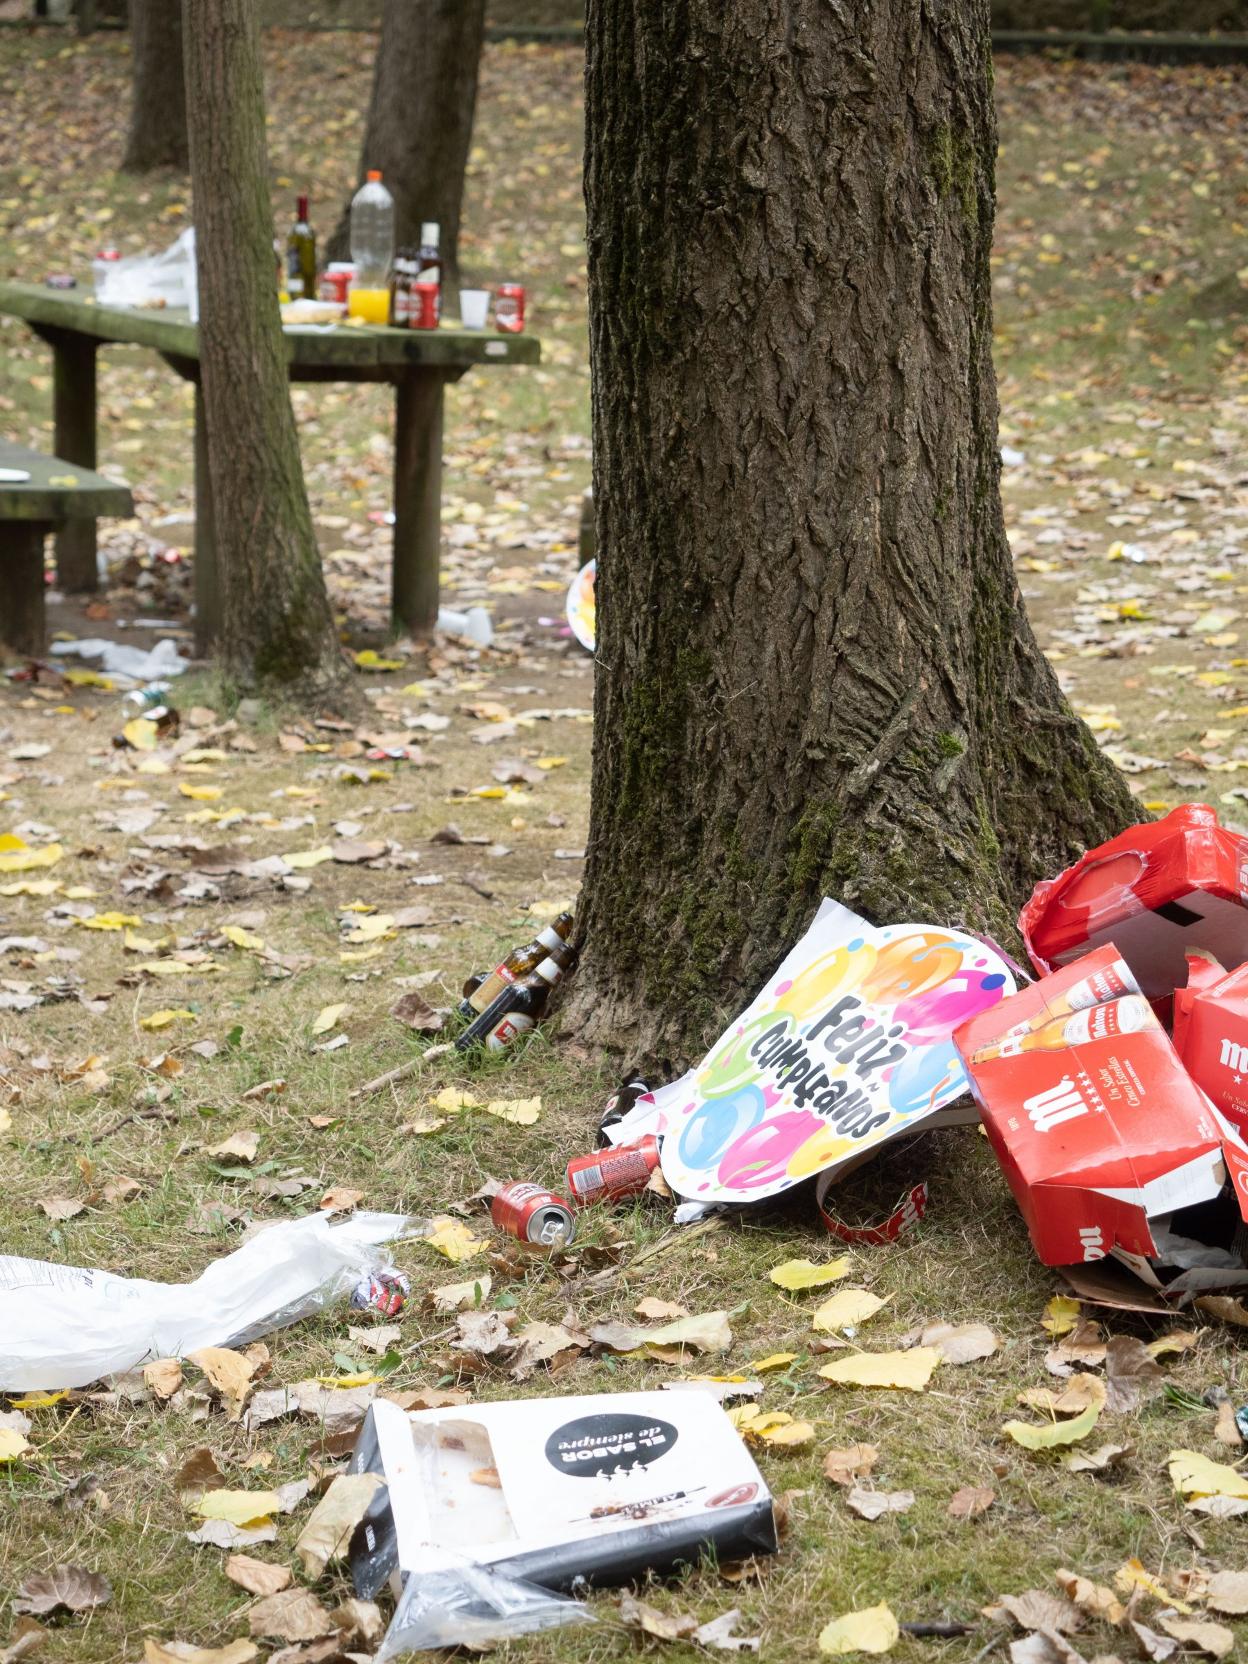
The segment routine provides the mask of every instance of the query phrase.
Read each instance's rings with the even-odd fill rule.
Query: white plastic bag
[[[180,675],[189,667],[190,661],[179,654],[175,642],[168,638],[161,639],[150,651],[101,638],[82,638],[69,641],[54,642],[51,646],[51,653],[58,656],[70,655],[97,662],[104,673],[143,683],[162,680]]]
[[[584,1603],[463,1558],[460,1567],[407,1575],[392,1621],[376,1655],[379,1664],[411,1652],[462,1646],[491,1647],[507,1639],[595,1619]]]
[[[183,231],[172,245],[159,254],[132,256],[113,262],[96,296],[99,305],[133,307],[163,301],[164,306],[189,309],[195,322],[197,314],[197,296],[195,234],[193,226]]]
[[[335,1225],[323,1213],[274,1225],[215,1262],[190,1284],[168,1284],[10,1256],[0,1256],[0,1392],[78,1387],[160,1357],[180,1357],[205,1346],[238,1346],[309,1316],[350,1292],[365,1275],[388,1263],[379,1246],[402,1235],[409,1220],[402,1214],[359,1213]]]

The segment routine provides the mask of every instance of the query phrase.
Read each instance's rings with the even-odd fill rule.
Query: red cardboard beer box
[[[1040,883],[1023,909],[1018,924],[1036,970],[1048,972],[1112,941],[1130,967],[1143,993],[1152,1001],[1165,998],[1185,980],[1185,955],[1194,948],[1213,954],[1224,965],[1235,966],[1248,959],[1248,839],[1220,827],[1214,810],[1206,804],[1184,804],[1157,822],[1134,826],[1090,852],[1054,879]]]
[[[1243,1209],[1248,1202],[1248,1148],[1192,1082],[1115,945],[1108,944],[970,1019],[954,1033],[986,1128],[1042,1262],[1055,1266],[1086,1265],[1112,1255],[1153,1287],[1173,1294],[1248,1282],[1241,1253]]]
[[[1173,1043],[1190,1076],[1243,1137],[1248,1135],[1248,964],[1228,973],[1215,962],[1198,955],[1189,955],[1187,988],[1175,991]]]

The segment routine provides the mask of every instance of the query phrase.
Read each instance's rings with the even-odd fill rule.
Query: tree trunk
[[[123,170],[143,173],[163,166],[185,171],[189,162],[182,36],[182,0],[131,0],[130,22],[133,66],[131,117]]]
[[[878,921],[929,920],[987,930],[1016,944],[1015,909],[1036,879],[1139,816],[1126,786],[1067,705],[1026,621],[1000,507],[990,294],[995,138],[987,0],[699,0],[685,8],[590,0],[587,25],[587,195],[597,557],[598,674],[589,851],[581,924],[586,956],[570,993],[570,1016],[583,1034],[640,1062],[671,1067],[697,1055],[725,1018],[748,1001],[828,893]]]
[[[222,601],[221,654],[226,675],[241,685],[283,684],[314,696],[340,696],[347,676],[332,619],[303,479],[279,313],[266,159],[263,94],[255,0],[194,0],[185,18],[186,67],[200,312],[200,361]]]
[[[396,247],[419,242],[421,223],[434,220],[440,225],[445,307],[451,309],[458,305],[459,267],[458,244],[464,177],[471,143],[486,0],[384,0],[381,31],[359,174],[361,183],[368,168],[380,169],[395,200]],[[329,259],[349,259],[349,200],[329,243]]]

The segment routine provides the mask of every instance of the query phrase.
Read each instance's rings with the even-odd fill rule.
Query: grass
[[[165,1280],[192,1276],[235,1237],[188,1232],[191,1212],[216,1201],[266,1220],[301,1212],[330,1184],[360,1189],[368,1206],[436,1213],[469,1196],[488,1175],[558,1181],[567,1155],[585,1148],[614,1077],[607,1065],[545,1035],[501,1065],[453,1058],[363,1101],[349,1092],[412,1056],[419,1042],[387,1014],[407,978],[437,972],[426,996],[449,1005],[463,975],[533,929],[533,914],[575,894],[586,827],[591,667],[546,625],[576,564],[576,519],[589,465],[578,57],[568,50],[496,47],[487,51],[469,188],[465,258],[481,277],[524,276],[544,350],[538,371],[465,377],[450,397],[445,498],[447,598],[493,606],[504,652],[483,659],[451,650],[369,683],[373,730],[447,716],[442,732],[415,729],[427,763],[362,786],[340,778],[342,736],[314,732],[299,713],[265,713],[207,741],[227,752],[204,773],[142,774],[110,741],[124,718],[116,693],[15,684],[0,693],[5,827],[51,826],[69,853],[50,875],[211,954],[218,971],[162,983],[138,977],[121,933],[89,931],[52,914],[60,897],[3,897],[3,933],[39,936],[69,960],[12,952],[4,974],[23,982],[69,973],[101,1011],[71,999],[0,1019],[0,1060],[11,1095],[3,1248]],[[1235,819],[1235,763],[1243,746],[1238,626],[1196,628],[1207,607],[1241,610],[1245,374],[1239,157],[1244,85],[1231,72],[1056,65],[1033,60],[998,66],[1002,137],[997,303],[1004,442],[1026,458],[1005,471],[1007,516],[1037,628],[1081,707],[1101,707],[1106,741],[1149,762],[1136,778],[1146,802],[1209,794]],[[1000,1436],[1020,1389],[1047,1383],[1040,1314],[1056,1283],[1037,1263],[985,1141],[961,1131],[931,1137],[864,1170],[859,1202],[885,1207],[921,1175],[931,1179],[932,1210],[920,1230],[897,1247],[855,1251],[854,1278],[893,1298],[860,1339],[883,1349],[923,1320],[987,1321],[1003,1339],[991,1360],[938,1371],[926,1395],[825,1389],[815,1373],[808,1306],[775,1291],[765,1273],[784,1258],[829,1254],[805,1197],[684,1237],[630,1274],[634,1254],[667,1239],[668,1209],[649,1199],[595,1219],[570,1277],[539,1260],[493,1274],[524,1319],[625,1317],[644,1293],[732,1313],[732,1371],[781,1349],[799,1359],[768,1382],[764,1402],[816,1422],[813,1447],[759,1458],[774,1490],[796,1492],[785,1551],[743,1584],[704,1568],[646,1597],[705,1619],[733,1604],[774,1661],[809,1659],[830,1616],[886,1598],[902,1620],[966,1620],[976,1631],[947,1643],[902,1639],[896,1658],[968,1664],[998,1632],[978,1611],[998,1593],[1047,1584],[1059,1564],[1104,1581],[1132,1554],[1157,1573],[1242,1561],[1243,1522],[1186,1519],[1163,1471],[1173,1445],[1219,1454],[1211,1412],[1157,1400],[1102,1427],[1134,1453],[1102,1477],[1076,1475]],[[192,1548],[172,1475],[196,1446],[211,1445],[230,1483],[297,1477],[323,1454],[308,1423],[279,1421],[250,1436],[222,1418],[117,1398],[32,1411],[36,1458],[0,1469],[0,1588],[67,1560],[108,1574],[116,1595],[95,1617],[56,1624],[40,1655],[52,1664],[130,1664],[150,1637],[219,1645],[247,1631],[247,1598],[223,1577],[218,1551]],[[85,44],[47,33],[8,36],[0,72],[0,271],[27,277],[84,264],[104,237],[130,252],[170,241],[188,217],[185,181],[117,176],[127,43],[109,34]],[[181,616],[188,568],[161,553],[190,543],[188,395],[155,358],[122,348],[105,356],[101,456],[139,488],[136,521],[104,529],[112,577],[101,619],[58,607],[58,624],[150,639],[123,620]],[[389,409],[376,389],[296,389],[307,475],[336,603],[352,645],[378,641],[386,628],[386,532],[368,517],[388,507]],[[371,66],[366,37],[269,35],[274,214],[283,225],[293,192],[309,183],[323,230],[350,182]],[[401,852],[381,867],[316,866],[307,895],[233,876],[207,901],[181,899],[191,860],[107,823],[136,806],[163,810],[150,829],[258,856],[316,847],[345,819]],[[414,1281],[395,1386],[453,1381],[459,1373],[423,1292],[468,1274],[411,1243],[396,1255]],[[46,445],[51,394],[46,351],[17,324],[0,321],[0,430]],[[909,1513],[861,1522],[820,1472],[824,1451],[856,1440],[879,1445],[878,1485],[917,1492]],[[340,1308],[271,1337],[275,1381],[335,1372],[349,1317]],[[446,1084],[544,1103],[531,1129],[471,1114],[424,1138],[402,1132]],[[602,1596],[597,1627],[515,1644],[520,1659],[607,1661],[645,1651]],[[1196,1400],[1211,1384],[1248,1399],[1235,1334],[1217,1329],[1166,1369]],[[343,961],[339,911],[357,900],[384,911],[427,905],[429,926],[400,932],[372,958]],[[315,1181],[301,1199],[271,1200],[204,1150],[242,1129],[259,1133],[258,1164]],[[668,1380],[672,1366],[590,1357],[524,1391],[587,1392]],[[489,784],[499,758],[567,757],[507,802],[453,795]],[[55,1224],[36,1205],[124,1178],[140,1191]],[[466,709],[488,699],[539,716],[496,745],[477,744],[492,724]],[[957,1525],[944,1512],[954,1489],[991,1484],[998,1500],[982,1519]],[[345,1049],[317,1051],[311,1025],[323,1006],[345,1002]],[[239,923],[284,956],[286,975],[219,935]],[[213,681],[196,677],[177,699],[230,712]],[[109,1502],[73,1508],[66,1487],[94,1474]],[[182,1005],[195,1019],[149,1035],[142,1016]],[[291,754],[278,738],[294,726],[331,750]],[[1088,1656],[1127,1648],[1101,1630],[1075,1639]],[[488,1371],[471,1384],[486,1399],[521,1389]],[[220,785],[216,805],[183,799],[179,783]],[[1115,541],[1147,545],[1147,563],[1109,559]],[[489,844],[431,842],[448,821]],[[245,818],[220,826],[186,817],[238,806]],[[298,1516],[264,1555],[288,1561]],[[31,762],[3,755],[32,740],[51,749]],[[276,1078],[285,1091],[250,1102],[243,1093]],[[610,1252],[620,1273],[604,1284],[589,1279]],[[1115,1316],[1110,1331],[1155,1332]]]

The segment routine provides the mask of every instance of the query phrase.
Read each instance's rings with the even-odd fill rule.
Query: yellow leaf
[[[383,942],[376,945],[354,952],[347,950],[341,951],[338,956],[340,963],[358,963],[374,959],[384,954],[386,950]]]
[[[139,1028],[148,1031],[158,1031],[166,1028],[179,1021],[196,1020],[196,1013],[184,1008],[170,1008],[156,1011],[139,1020]]]
[[[83,687],[93,687],[108,691],[114,691],[116,685],[112,680],[93,671],[85,669],[66,669],[61,672],[62,678],[72,686]]]
[[[525,1100],[497,1100],[491,1101],[482,1106],[485,1112],[511,1124],[522,1126],[534,1125],[539,1119],[541,1111],[541,1097],[536,1097]]]
[[[249,1527],[268,1522],[269,1516],[281,1510],[281,1498],[273,1491],[255,1491],[219,1489],[208,1491],[193,1504],[194,1511],[204,1519],[219,1519],[240,1527]]]
[[[180,1388],[183,1378],[182,1364],[175,1358],[162,1358],[154,1360],[143,1367],[143,1379],[148,1388],[162,1401],[169,1399]]]
[[[860,1353],[838,1359],[820,1368],[819,1375],[839,1385],[850,1386],[892,1387],[913,1391],[923,1391],[943,1355],[938,1347],[920,1347],[881,1353]]]
[[[354,662],[360,669],[375,671],[395,671],[404,668],[404,661],[395,659],[387,659],[380,657],[376,651],[370,648],[357,651],[354,655]]]
[[[750,1364],[750,1369],[756,1373],[766,1373],[783,1368],[796,1360],[799,1354],[791,1353],[776,1353]]]
[[[812,1316],[812,1327],[817,1331],[834,1333],[867,1320],[887,1304],[892,1295],[882,1298],[865,1289],[849,1288],[838,1292],[820,1306]]]
[[[61,886],[59,881],[47,879],[21,881],[0,887],[0,895],[7,897],[25,896],[38,897],[47,897],[60,892]]]
[[[566,765],[569,759],[563,756],[540,757],[536,761],[536,766],[540,769],[548,771]]]
[[[434,1100],[434,1107],[452,1113],[467,1108],[481,1107],[480,1101],[472,1095],[451,1086],[442,1090]]]
[[[381,1381],[384,1377],[370,1372],[365,1371],[333,1376],[318,1376],[314,1378],[319,1384],[338,1389],[345,1389],[369,1385]]]
[[[78,921],[82,927],[95,930],[115,931],[138,925],[142,922],[138,916],[114,912],[96,913],[88,918]]]
[[[1168,1464],[1171,1481],[1181,1494],[1195,1498],[1218,1496],[1248,1499],[1248,1476],[1225,1464],[1218,1463],[1199,1453],[1185,1449],[1176,1449],[1169,1453]]]
[[[323,1007],[311,1024],[311,1032],[316,1035],[325,1034],[335,1027],[343,1014],[349,1008],[346,1002]]]
[[[332,859],[332,853],[329,847],[322,846],[315,849],[304,851],[299,851],[283,854],[280,858],[290,867],[296,870],[309,869]]]
[[[382,913],[363,918],[358,925],[343,938],[347,943],[357,945],[378,941],[393,933],[394,919],[392,915]]]
[[[126,951],[152,954],[159,951],[161,944],[157,939],[140,936],[128,928],[124,937],[124,947]]]
[[[200,1369],[212,1385],[223,1397],[236,1400],[240,1404],[246,1395],[254,1370],[254,1364],[242,1354],[229,1348],[205,1347],[186,1355],[189,1361]]]
[[[61,844],[52,844],[37,850],[27,848],[18,840],[19,848],[7,843],[0,847],[0,872],[18,872],[49,867],[60,861],[64,853]]]
[[[455,1263],[471,1258],[483,1251],[486,1245],[482,1240],[474,1236],[467,1226],[449,1216],[436,1216],[431,1222],[434,1228],[423,1240],[449,1260]]]
[[[817,1265],[806,1259],[796,1259],[784,1262],[771,1270],[768,1275],[771,1282],[781,1288],[791,1292],[802,1291],[821,1286],[838,1280],[848,1274],[850,1263],[848,1256],[841,1256],[833,1260]]]
[[[1100,1416],[1102,1404],[1093,1402],[1080,1414],[1070,1419],[1039,1425],[1014,1421],[1004,1424],[1003,1431],[1020,1446],[1033,1451],[1052,1449],[1082,1440],[1094,1429]]]
[[[33,1392],[8,1401],[11,1408],[22,1410],[47,1408],[56,1404],[68,1396],[68,1391],[63,1389],[49,1392]]]
[[[318,1578],[328,1562],[344,1554],[352,1534],[362,1518],[376,1490],[384,1482],[379,1474],[365,1472],[357,1474],[340,1474],[335,1477],[309,1517],[295,1545],[307,1577]]]
[[[222,1647],[200,1648],[175,1641],[165,1644],[148,1635],[144,1642],[144,1664],[251,1664],[260,1655],[255,1643],[245,1638],[238,1638]]]
[[[890,1651],[900,1637],[898,1622],[886,1602],[874,1607],[851,1612],[834,1619],[823,1628],[818,1638],[819,1652],[829,1656],[842,1656],[859,1652],[881,1654]]]
[[[759,1428],[756,1434],[760,1441],[769,1445],[785,1447],[799,1447],[810,1443],[815,1437],[815,1426],[808,1421],[794,1418],[782,1412],[775,1412],[769,1425]]]
[[[1040,1325],[1052,1335],[1057,1337],[1072,1331],[1080,1321],[1080,1302],[1064,1295],[1057,1295],[1050,1300],[1045,1308],[1045,1313]]]
[[[0,1464],[8,1463],[25,1454],[32,1448],[27,1440],[20,1432],[8,1427],[0,1427]]]
[[[1122,1593],[1128,1595],[1135,1589],[1141,1589],[1165,1605],[1185,1614],[1192,1614],[1193,1608],[1176,1597],[1163,1585],[1147,1571],[1139,1559],[1133,1557],[1125,1562],[1114,1575],[1114,1586]]]
[[[12,1127],[12,1119],[10,1111],[2,1105],[0,1105],[0,1134],[6,1133],[10,1131]]]
[[[156,748],[158,741],[158,731],[156,722],[146,718],[136,717],[125,723],[123,727],[123,735],[130,746],[139,751],[151,751]]]
[[[137,772],[148,775],[164,775],[170,772],[169,764],[155,755],[145,757],[138,765]]]
[[[223,788],[216,786],[200,786],[183,781],[179,783],[178,789],[181,795],[191,800],[207,802],[213,802],[218,800],[224,795]]]
[[[239,948],[258,952],[264,950],[266,943],[259,937],[241,927],[233,925],[226,925],[221,928],[221,934],[232,944]]]
[[[181,960],[164,959],[141,962],[137,968],[146,973],[157,976],[175,976],[212,973],[219,970],[219,966],[211,962],[193,965]]]

